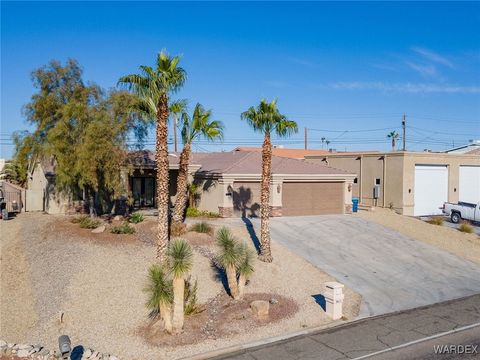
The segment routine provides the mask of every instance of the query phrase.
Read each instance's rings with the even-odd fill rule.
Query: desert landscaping
[[[308,328],[335,325],[343,320],[332,322],[313,296],[324,293],[324,283],[334,279],[277,243],[271,242],[275,260],[272,264],[255,261],[253,274],[249,277],[244,299],[236,301],[229,297],[217,269],[211,264],[218,250],[213,237],[203,233],[189,232],[183,236],[193,248],[193,267],[189,277],[198,282],[197,300],[198,314],[186,316],[184,332],[176,337],[163,333],[149,319],[149,310],[145,307],[146,295],[142,290],[146,285],[148,266],[155,261],[155,240],[156,218],[147,217],[142,223],[132,224],[136,231],[134,235],[112,234],[109,230],[121,222],[113,220],[106,222],[105,232],[95,234],[72,223],[73,216],[53,216],[38,214],[20,214],[15,220],[0,224],[2,235],[2,266],[1,289],[9,297],[2,297],[1,309],[3,341],[40,344],[50,349],[56,349],[59,334],[69,334],[73,344],[126,359],[154,359],[167,356],[171,360],[290,333]],[[358,313],[361,297],[350,289],[345,288],[344,320],[353,319]],[[256,318],[250,308],[250,303],[256,299],[270,302],[268,318]],[[232,233],[254,250],[248,231],[243,226],[231,226]]]

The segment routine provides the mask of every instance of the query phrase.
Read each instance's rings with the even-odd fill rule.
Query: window
[[[353,183],[356,184],[358,183],[358,178],[354,178],[354,179]]]
[[[375,185],[380,185],[381,183],[381,179],[380,178],[376,178],[375,181]]]

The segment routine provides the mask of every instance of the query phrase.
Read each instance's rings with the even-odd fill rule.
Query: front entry
[[[133,208],[154,207],[155,205],[155,182],[153,177],[132,177],[132,193],[134,202],[133,203]]]

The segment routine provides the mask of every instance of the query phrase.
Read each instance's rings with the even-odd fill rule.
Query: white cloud
[[[389,92],[414,93],[438,93],[453,94],[457,93],[470,94],[476,94],[480,93],[480,86],[468,86],[449,84],[416,83],[395,83],[354,81],[352,82],[339,82],[330,84],[329,87],[338,90],[375,90]]]
[[[435,66],[431,64],[426,65],[422,64],[415,63],[408,61],[404,62],[411,68],[416,71],[420,74],[425,77],[437,77],[438,74]]]
[[[413,47],[412,50],[418,54],[429,60],[445,66],[449,67],[453,69],[455,67],[452,62],[445,57],[431,50],[425,48],[417,47]]]

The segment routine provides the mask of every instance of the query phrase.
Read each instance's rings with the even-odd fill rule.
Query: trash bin
[[[355,197],[353,197],[352,200],[352,212],[357,213],[355,212],[359,212],[358,211],[359,198]]]

